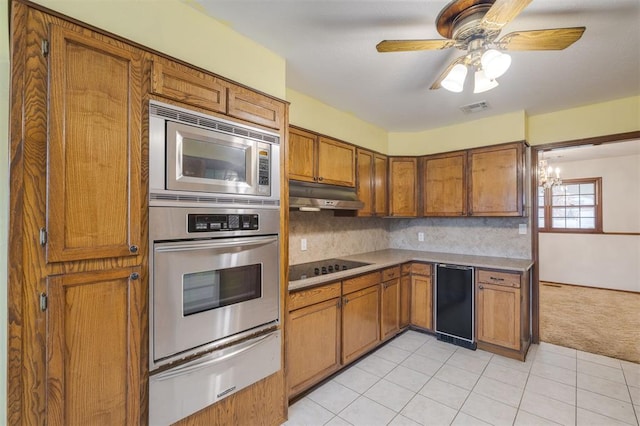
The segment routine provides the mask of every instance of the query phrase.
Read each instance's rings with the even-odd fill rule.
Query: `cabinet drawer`
[[[228,98],[228,115],[275,129],[281,129],[283,121],[285,108],[284,103],[260,94],[237,86],[230,86]]]
[[[517,273],[503,272],[484,270],[477,270],[477,278],[478,284],[489,284],[512,287],[519,288],[521,284],[520,285],[520,280],[521,276]]]
[[[343,281],[343,294],[348,294],[368,287],[374,285],[381,283],[381,272],[375,272],[368,274],[364,275],[354,278]]]
[[[406,275],[410,273],[411,271],[411,263],[406,263],[401,265],[401,271],[402,275]]]
[[[419,263],[411,263],[410,266],[410,272],[414,274],[421,275],[429,276],[432,275],[432,266],[431,264]]]
[[[386,269],[382,271],[382,282],[387,281],[400,277],[400,267],[398,266],[399,267],[394,267]]]
[[[341,293],[341,286],[340,282],[333,283],[295,292],[289,294],[289,303],[288,310],[291,311],[327,300],[334,298],[340,297]]]
[[[152,64],[152,92],[171,99],[191,105],[208,109],[217,112],[226,113],[226,87],[218,80],[214,77],[194,70],[183,69],[177,64],[170,65],[161,63],[156,59]]]

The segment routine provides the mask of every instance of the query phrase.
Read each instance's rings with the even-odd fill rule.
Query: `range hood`
[[[295,181],[290,181],[289,194],[289,207],[305,211],[317,211],[321,209],[340,210],[357,210],[364,207],[364,203],[357,198],[355,188],[351,188],[332,185],[310,183]]]

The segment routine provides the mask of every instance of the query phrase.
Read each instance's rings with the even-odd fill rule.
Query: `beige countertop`
[[[396,249],[387,249],[385,250],[364,253],[348,256],[341,256],[340,259],[371,263],[369,265],[352,269],[295,281],[290,281],[288,287],[289,291],[297,290],[322,284],[338,281],[353,276],[387,267],[396,265],[411,261],[451,264],[519,272],[523,272],[529,270],[533,264],[533,260],[469,255]]]

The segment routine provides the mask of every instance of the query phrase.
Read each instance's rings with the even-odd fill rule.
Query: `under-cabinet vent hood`
[[[296,181],[290,181],[289,196],[290,208],[295,208],[304,211],[316,211],[321,209],[340,210],[357,210],[364,207],[364,203],[357,198],[355,188],[351,188],[331,185],[300,182]]]

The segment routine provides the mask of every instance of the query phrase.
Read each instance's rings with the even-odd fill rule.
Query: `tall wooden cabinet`
[[[297,128],[291,126],[289,136],[289,179],[350,187],[355,187],[355,178],[356,150],[354,146],[339,141]]]
[[[139,424],[145,413],[141,403],[146,345],[142,332],[146,306],[146,236],[143,218],[146,193],[141,171],[143,167],[142,121],[144,84],[144,51],[18,3],[12,6],[13,51],[12,108],[21,108],[25,116],[12,116],[24,129],[12,128],[13,148],[17,147],[16,138],[21,138],[22,150],[12,150],[12,197],[23,197],[24,204],[12,206],[12,227],[22,227],[21,244],[13,238],[12,249],[22,246],[22,252],[12,250],[11,263],[22,267],[21,275],[15,268],[10,271],[10,335],[13,342],[22,341],[22,351],[12,345],[9,367],[9,423],[40,423],[44,418],[48,424]]]
[[[388,186],[389,192],[389,215],[401,217],[416,217],[418,212],[418,182],[417,157],[389,157],[389,182]]]

